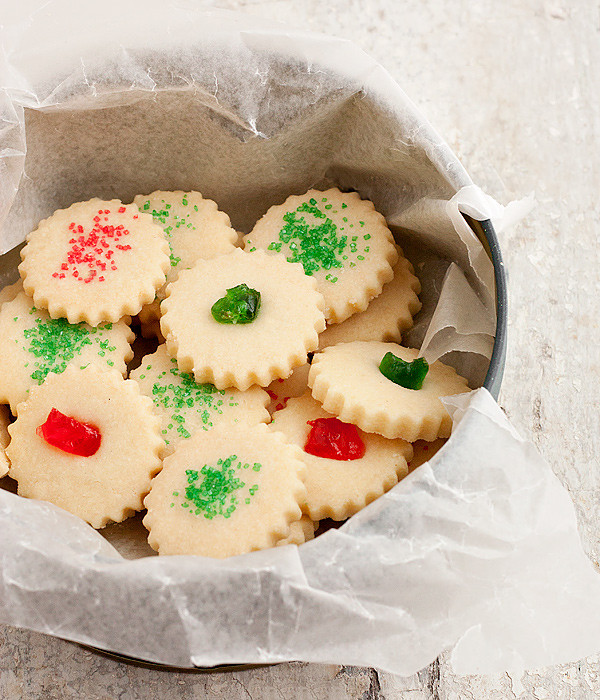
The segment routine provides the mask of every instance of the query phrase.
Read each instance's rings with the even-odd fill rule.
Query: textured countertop
[[[445,137],[477,184],[502,203],[535,192],[538,205],[527,220],[503,235],[501,242],[509,275],[510,313],[508,361],[500,401],[515,426],[536,443],[575,501],[585,550],[597,565],[600,552],[599,468],[600,343],[599,318],[600,248],[598,242],[600,175],[598,144],[600,137],[600,6],[587,0],[503,0],[424,0],[412,3],[395,0],[231,0],[206,4],[250,13],[351,39],[382,63]],[[596,698],[600,693],[600,666],[598,656],[552,668],[531,670],[519,675],[456,677],[445,655],[412,678],[399,678],[364,668],[289,664],[241,672],[215,674],[169,673],[123,664],[67,642],[26,631],[0,628],[0,697],[6,700],[37,698],[184,698],[327,699],[532,698]]]

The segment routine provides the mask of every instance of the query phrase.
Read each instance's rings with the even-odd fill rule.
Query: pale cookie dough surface
[[[21,252],[22,262],[19,267],[25,292],[33,297],[36,307],[48,309],[51,318],[66,317],[71,324],[83,321],[95,326],[104,321],[115,322],[125,315],[136,315],[143,305],[152,301],[157,290],[164,284],[169,266],[169,248],[161,227],[154,223],[150,215],[141,213],[135,205],[124,205],[118,200],[104,201],[96,198],[85,202],[79,202],[66,209],[57,211],[48,219],[41,221],[37,229],[29,234],[26,245]]]
[[[149,544],[161,554],[194,554],[218,558],[223,558],[273,546],[282,539],[289,536],[291,524],[301,518],[300,504],[305,500],[306,490],[301,480],[304,469],[298,448],[284,442],[283,436],[269,431],[265,425],[250,426],[249,425],[220,426],[209,432],[199,431],[190,439],[180,443],[175,452],[164,461],[163,470],[152,482],[152,489],[144,501],[148,511],[143,521],[149,532]]]
[[[310,540],[314,539],[315,533],[318,526],[318,522],[313,522],[308,516],[304,516],[299,520],[290,524],[290,532],[289,536],[277,542],[277,546],[282,546],[290,544],[300,545]]]
[[[391,343],[358,341],[329,347],[314,356],[308,381],[313,397],[323,405],[324,409],[339,417],[342,421],[353,423],[366,432],[378,433],[388,438],[401,438],[410,442],[420,439],[432,441],[439,437],[449,437],[452,426],[451,419],[439,398],[469,391],[467,380],[457,374],[453,368],[437,361],[430,366],[421,389],[413,390],[401,387],[385,377],[379,370],[379,363],[388,351],[408,362],[417,358],[418,351]]]
[[[136,383],[122,378],[116,370],[101,370],[91,365],[83,370],[71,366],[60,375],[51,374],[41,386],[32,389],[29,399],[18,407],[16,421],[8,428],[12,438],[7,451],[11,464],[10,476],[18,481],[18,495],[51,502],[80,517],[97,529],[112,521],[120,522],[142,508],[143,497],[149,492],[151,479],[162,468],[159,454],[162,447],[158,418],[153,414],[151,401],[140,394]],[[45,423],[53,408],[78,421],[95,426],[101,433],[101,443],[97,452],[90,456],[73,455],[49,444],[35,430]]]
[[[268,409],[271,414],[284,408],[290,398],[299,397],[307,391],[308,387],[308,376],[311,364],[307,363],[294,369],[291,375],[284,379],[277,379],[272,382],[266,390],[271,400]]]
[[[167,191],[156,191],[148,195],[137,195],[133,200],[141,212],[152,215],[154,222],[163,228],[170,250],[170,267],[167,273],[166,284],[175,280],[180,270],[191,267],[198,259],[208,259],[231,252],[237,244],[238,234],[231,226],[229,216],[224,212],[220,211],[214,201],[203,198],[199,192]],[[165,286],[156,292],[159,300],[165,297]]]
[[[181,440],[189,438],[198,430],[210,430],[221,424],[234,424],[242,421],[251,424],[265,423],[270,421],[270,415],[266,408],[269,401],[268,393],[256,386],[251,387],[246,391],[231,389],[218,390],[211,384],[197,384],[191,374],[184,373],[179,370],[175,359],[170,357],[165,345],[161,345],[155,353],[144,357],[140,366],[130,374],[130,379],[137,381],[143,394],[152,399],[157,414],[161,420],[161,433],[165,441],[165,455],[171,454]]]
[[[5,451],[10,441],[10,435],[8,431],[8,427],[11,422],[11,416],[8,407],[5,405],[0,405],[0,478],[4,477],[9,472],[9,462]]]
[[[131,346],[135,336],[123,320],[116,323],[105,322],[95,327],[82,323],[70,325],[65,318],[52,319],[45,310],[35,308],[31,298],[21,291],[16,298],[2,305],[0,312],[0,401],[9,403],[14,414],[17,404],[27,399],[31,388],[42,383],[49,373],[59,374],[69,366],[83,367],[91,363],[108,368],[114,368],[124,375],[127,371],[126,365],[133,357]]]
[[[288,262],[301,262],[307,275],[313,276],[325,300],[325,316],[328,323],[340,323],[355,313],[365,310],[370,300],[381,293],[384,284],[393,278],[392,268],[398,257],[392,235],[383,216],[376,211],[371,201],[361,199],[357,192],[343,193],[335,187],[326,191],[310,190],[306,194],[290,196],[283,204],[271,207],[245,239],[244,248],[248,251],[258,248],[285,255]]]
[[[417,295],[421,289],[420,282],[414,274],[413,266],[404,256],[401,249],[397,247],[399,257],[394,269],[394,278],[384,286],[381,294],[372,300],[365,311],[355,314],[341,324],[329,325],[319,338],[319,349],[343,342],[362,341],[387,341],[400,342],[402,333],[412,327],[414,315],[420,310],[421,304]]]
[[[0,308],[5,302],[12,301],[19,293],[23,292],[23,283],[21,278],[18,281],[12,284],[6,286],[0,290]]]
[[[304,480],[307,490],[307,498],[305,510],[313,521],[328,518],[335,520],[344,520],[360,510],[394,486],[408,471],[407,463],[412,457],[412,446],[403,440],[389,440],[378,435],[357,431],[366,449],[364,456],[358,459],[344,461],[316,456],[303,451],[311,428],[308,422],[320,418],[331,418],[307,391],[302,397],[290,399],[286,408],[275,413],[271,429],[283,433],[288,441],[302,449],[302,458],[307,468]]]
[[[161,328],[170,354],[176,358],[180,370],[194,374],[196,382],[213,384],[220,389],[231,387],[245,390],[253,384],[267,386],[276,378],[288,377],[293,368],[306,363],[308,353],[316,348],[319,334],[324,328],[323,301],[313,279],[304,275],[301,265],[289,265],[282,256],[273,256],[260,251],[251,254],[235,249],[232,253],[206,261],[200,259],[192,269],[182,271],[176,281],[167,287],[167,297],[161,304],[162,313]],[[243,283],[261,293],[261,305],[256,320],[247,324],[221,324],[213,318],[210,308],[231,289]]]

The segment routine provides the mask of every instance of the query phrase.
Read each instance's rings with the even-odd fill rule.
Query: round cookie
[[[315,533],[318,527],[318,522],[313,522],[308,516],[302,516],[302,518],[295,522],[291,523],[289,536],[281,540],[276,543],[277,546],[282,546],[290,544],[300,545],[315,538]]]
[[[153,415],[151,401],[140,394],[136,383],[123,378],[116,370],[101,370],[91,364],[84,370],[70,366],[60,375],[50,374],[41,386],[32,388],[29,399],[18,406],[16,421],[8,428],[12,439],[6,451],[11,463],[10,476],[18,481],[18,495],[51,502],[80,517],[97,529],[112,521],[120,522],[142,508],[143,497],[149,492],[151,479],[161,468],[159,453],[163,445],[159,432],[159,419]]]
[[[116,369],[124,376],[127,371],[126,364],[134,357],[130,346],[134,339],[134,334],[123,320],[116,323],[104,323],[94,327],[83,323],[69,324],[65,318],[51,319],[46,311],[34,307],[31,298],[21,291],[12,301],[5,302],[0,309],[0,401],[9,403],[13,412],[21,401],[26,400],[32,387],[41,384],[49,373],[62,373],[70,365],[83,367],[90,363]]]
[[[160,345],[156,352],[143,358],[140,367],[130,373],[130,378],[138,382],[141,392],[153,400],[156,412],[161,418],[161,432],[165,441],[165,455],[171,454],[181,440],[189,438],[198,430],[207,431],[223,423],[231,425],[240,421],[253,424],[270,421],[270,415],[266,408],[269,398],[266,392],[255,385],[244,392],[234,389],[217,390],[212,384],[198,384],[190,374],[183,373],[179,370],[175,359],[169,356],[165,345]]]
[[[380,372],[379,365],[385,354],[389,352],[407,362],[411,362],[418,357],[418,351],[391,343],[358,341],[329,347],[314,356],[308,380],[314,398],[322,404],[324,409],[337,416],[343,421],[353,423],[366,432],[378,433],[388,438],[401,438],[410,442],[421,439],[432,441],[439,437],[449,437],[452,426],[451,419],[439,398],[469,391],[467,380],[457,374],[453,368],[437,361],[430,366],[421,389],[415,390],[402,387],[388,379]]]
[[[336,187],[326,191],[310,190],[306,194],[290,196],[283,204],[271,207],[245,238],[244,249],[251,252],[258,248],[274,253],[283,253],[289,262],[302,262],[305,273],[317,280],[317,287],[325,299],[325,316],[328,323],[340,323],[355,313],[365,310],[370,300],[381,293],[384,284],[393,278],[392,268],[398,258],[393,238],[384,218],[369,200],[362,200],[357,192],[343,193]]]
[[[339,521],[348,518],[387,491],[408,473],[407,461],[412,457],[412,446],[403,440],[389,440],[378,435],[357,431],[358,436],[364,445],[364,456],[355,459],[343,460],[309,454],[304,450],[311,428],[309,421],[332,418],[312,397],[308,391],[302,397],[290,399],[285,409],[275,412],[271,429],[282,432],[289,442],[303,448],[302,457],[307,469],[304,479],[307,490],[307,500],[304,509],[312,520],[327,518]]]
[[[21,278],[18,281],[12,284],[6,286],[0,290],[0,308],[5,302],[12,301],[19,293],[23,292],[23,283]]]
[[[148,195],[137,195],[133,201],[140,211],[152,215],[153,221],[163,229],[170,249],[170,266],[166,278],[166,284],[175,280],[180,270],[190,268],[198,259],[208,259],[231,252],[236,246],[238,233],[231,227],[229,217],[226,213],[219,211],[216,202],[204,198],[199,192],[167,191],[156,191]],[[157,293],[158,300],[165,297],[165,284]]]
[[[219,390],[232,386],[245,391],[252,384],[267,386],[274,379],[288,376],[293,368],[306,362],[308,353],[317,347],[319,333],[324,329],[323,298],[316,290],[314,280],[304,275],[301,266],[288,264],[282,256],[269,255],[261,251],[250,254],[236,248],[232,253],[208,261],[199,260],[192,269],[181,271],[178,279],[167,287],[167,297],[161,304],[161,328],[170,354],[175,357],[181,371],[193,373],[197,382],[214,384]],[[219,323],[213,315],[215,305],[241,284],[260,293],[260,305],[253,322]]]
[[[300,396],[306,392],[308,388],[308,376],[311,364],[307,363],[294,369],[290,376],[284,379],[280,378],[273,381],[266,390],[271,400],[268,409],[271,414],[285,407],[289,399]]]
[[[414,274],[413,266],[404,256],[401,249],[397,247],[399,257],[394,269],[394,278],[383,287],[381,294],[372,300],[365,311],[355,314],[341,324],[329,325],[319,338],[319,349],[344,342],[360,341],[389,341],[400,342],[402,332],[412,327],[414,315],[421,309],[421,303],[417,296],[421,288],[419,280]]]
[[[49,218],[41,221],[37,229],[29,234],[26,245],[21,252],[22,262],[19,267],[25,292],[33,297],[36,307],[47,309],[51,318],[66,317],[71,324],[84,321],[95,327],[104,321],[115,322],[125,315],[136,315],[143,305],[152,301],[157,290],[164,284],[169,266],[169,248],[161,228],[155,224],[149,214],[142,214],[135,205],[124,205],[118,200],[105,201],[95,198],[86,202],[75,203],[67,209],[57,211]]]
[[[0,405],[0,478],[4,477],[9,471],[9,462],[5,451],[10,441],[10,436],[8,431],[8,427],[11,422],[11,416],[7,406],[5,405]]]
[[[269,431],[265,425],[250,426],[240,424],[231,426],[219,426],[209,432],[198,431],[190,439],[180,443],[174,453],[165,460],[161,474],[152,481],[152,489],[144,501],[148,511],[142,522],[149,531],[149,545],[161,554],[196,554],[210,557],[223,558],[273,546],[282,539],[289,536],[291,524],[301,518],[300,504],[304,501],[306,490],[301,480],[304,467],[297,447],[284,443],[283,436]]]

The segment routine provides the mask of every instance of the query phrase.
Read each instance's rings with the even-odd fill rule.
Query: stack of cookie
[[[397,344],[420,308],[418,279],[373,203],[333,188],[293,197],[268,211],[241,243],[226,214],[196,192],[157,192],[136,198],[132,204],[94,199],[56,212],[31,233],[22,252],[21,280],[0,295],[0,399],[17,418],[10,426],[10,411],[0,414],[0,445],[6,453],[20,495],[50,501],[99,528],[147,508],[144,520],[151,546],[163,554],[198,554],[221,558],[281,544],[300,544],[313,537],[320,519],[344,520],[396,484],[416,463],[429,457],[450,434],[451,423],[439,397],[469,390],[465,380],[439,361],[430,366],[414,351]],[[160,345],[133,363],[131,318],[136,317],[144,337],[154,337]]]

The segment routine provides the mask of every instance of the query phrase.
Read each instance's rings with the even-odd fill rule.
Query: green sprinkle
[[[246,488],[246,484],[237,475],[243,467],[235,454],[223,459],[218,459],[216,465],[205,464],[199,471],[191,469],[186,470],[187,484],[185,491],[185,500],[181,506],[187,508],[189,513],[211,520],[216,517],[221,516],[227,519],[234,513],[240,503],[236,492]],[[253,484],[247,491],[243,499],[244,504],[249,504],[258,489],[258,484]],[[176,491],[172,496],[177,497],[180,493]]]
[[[213,420],[216,415],[222,415],[223,396],[227,393],[223,390],[218,390],[211,384],[200,384],[195,381],[192,375],[180,371],[176,365],[176,361],[171,359],[173,366],[166,372],[160,372],[152,386],[151,397],[155,405],[165,417],[166,428],[162,433],[171,437],[170,432],[174,431],[173,437],[185,439],[190,437],[191,433],[186,424],[188,419],[198,414],[202,423],[201,428],[207,430],[213,427]],[[233,399],[229,399],[229,406],[238,406]],[[139,375],[142,380],[147,375]]]
[[[285,223],[278,235],[279,241],[270,244],[269,249],[280,251],[281,244],[286,244],[289,253],[285,258],[290,262],[300,262],[303,266],[306,275],[312,275],[322,269],[327,270],[343,267],[341,259],[347,244],[347,237],[338,235],[337,225],[316,205],[316,200],[312,199],[303,203],[293,212],[286,212],[283,217]],[[333,205],[326,205],[324,209],[329,209]],[[305,215],[309,215],[312,219],[308,221]]]
[[[85,347],[96,344],[100,349],[98,353],[99,357],[105,355],[104,347],[109,345],[109,341],[104,335],[105,330],[112,328],[112,324],[106,324],[93,328],[82,323],[76,324],[69,324],[65,318],[53,319],[45,319],[37,317],[33,327],[23,331],[25,349],[39,361],[35,362],[36,370],[31,374],[31,378],[40,385],[50,373],[61,374],[75,357],[81,354]],[[89,366],[82,364],[81,369]]]
[[[365,234],[363,237],[364,240],[370,240],[371,238],[371,234]]]

